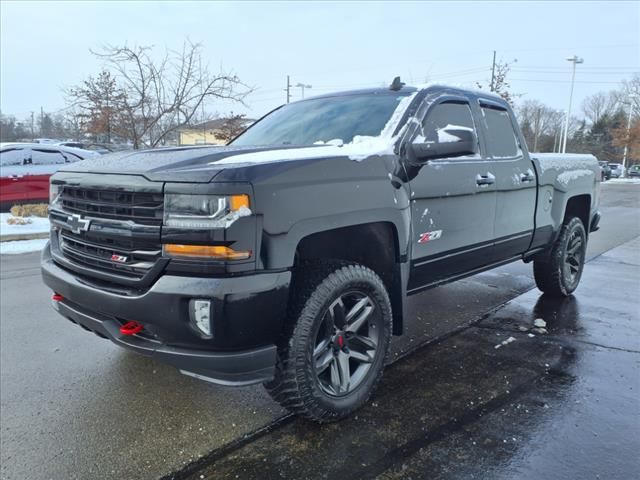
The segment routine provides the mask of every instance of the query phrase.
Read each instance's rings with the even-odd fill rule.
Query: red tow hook
[[[135,321],[128,321],[128,322],[121,326],[120,328],[120,332],[125,335],[134,335],[142,331],[144,327],[143,326],[143,325]]]
[[[64,298],[61,294],[57,293],[54,293],[52,296],[52,300],[58,302],[59,302],[65,299]]]

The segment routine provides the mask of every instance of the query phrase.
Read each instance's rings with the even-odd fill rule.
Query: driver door
[[[408,288],[410,294],[440,281],[454,278],[491,262],[489,256],[494,237],[494,228],[496,209],[496,191],[495,178],[492,172],[492,162],[479,153],[475,155],[429,160],[420,167],[418,173],[410,182],[413,198],[412,205],[412,226],[411,271]],[[437,103],[430,107],[422,123],[424,142],[456,141],[442,131],[446,126],[460,126],[478,132],[469,102],[456,100]]]

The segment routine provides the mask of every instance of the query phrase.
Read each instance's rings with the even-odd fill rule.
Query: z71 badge
[[[427,232],[420,234],[420,238],[418,239],[418,243],[426,243],[430,241],[436,240],[441,238],[442,232],[442,230],[437,230],[435,231]]]

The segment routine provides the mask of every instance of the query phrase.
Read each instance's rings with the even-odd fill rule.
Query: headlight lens
[[[49,202],[50,206],[51,206],[55,205],[58,201],[59,196],[61,192],[61,185],[57,184],[50,183],[49,194]]]
[[[224,196],[180,194],[165,194],[164,215],[164,225],[177,228],[201,229],[222,228],[227,228],[241,217],[253,214],[249,208],[249,195],[236,195]]]

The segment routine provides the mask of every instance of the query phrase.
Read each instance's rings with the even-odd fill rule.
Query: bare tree
[[[559,140],[563,117],[561,113],[536,100],[527,100],[521,104],[517,110],[518,120],[528,145],[532,151],[550,151],[555,149],[555,145]]]
[[[64,118],[67,130],[72,139],[77,142],[84,140],[84,133],[86,132],[87,124],[87,115],[73,107],[65,112]]]
[[[626,80],[622,82],[622,86],[620,90],[615,92],[615,97],[620,104],[627,104],[631,101],[634,107],[634,111],[639,118],[640,116],[640,74],[635,74],[631,80]]]
[[[598,92],[584,99],[582,103],[582,111],[591,124],[599,123],[597,122],[605,115],[611,114],[616,108],[617,100],[616,95],[611,92]]]
[[[192,124],[198,114],[203,112],[207,101],[222,100],[242,103],[246,95],[251,92],[251,88],[242,83],[236,75],[223,72],[213,74],[203,62],[201,45],[186,40],[181,51],[166,50],[159,57],[151,46],[105,46],[99,51],[91,52],[105,62],[105,68],[115,79],[117,97],[109,100],[111,115],[119,115],[116,123],[110,117],[110,125],[122,137],[129,139],[135,148],[154,147],[165,143],[180,127]],[[92,100],[86,95],[75,96],[75,105],[90,104]]]

